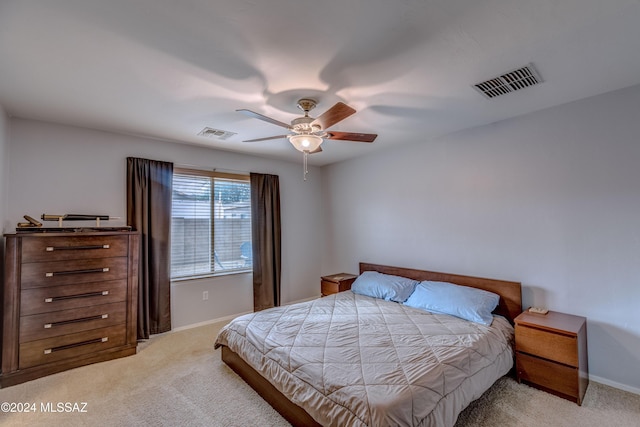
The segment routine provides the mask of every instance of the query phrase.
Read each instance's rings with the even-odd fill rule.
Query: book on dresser
[[[6,234],[5,262],[3,298],[4,298],[0,387],[5,387],[80,366],[135,354],[137,347],[136,325],[137,313],[139,233],[130,231],[25,233]]]

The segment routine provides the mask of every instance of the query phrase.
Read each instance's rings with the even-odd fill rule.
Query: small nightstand
[[[517,378],[519,382],[523,381],[531,385],[575,402],[580,406],[584,396],[589,382],[588,373],[586,318],[557,312],[550,311],[545,315],[531,313],[526,311],[515,318],[516,366]]]
[[[321,277],[321,295],[325,296],[350,289],[352,284],[358,276],[356,275],[345,273],[340,273]]]

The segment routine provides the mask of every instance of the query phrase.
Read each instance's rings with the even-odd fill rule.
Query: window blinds
[[[250,187],[248,179],[234,179],[195,175],[174,172],[173,187],[171,249],[171,272],[172,278],[196,277],[221,272],[250,270],[252,267],[251,244]]]

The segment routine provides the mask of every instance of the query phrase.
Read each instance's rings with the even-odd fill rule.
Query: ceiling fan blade
[[[317,118],[310,125],[319,125],[323,131],[324,130],[343,120],[356,112],[356,110],[349,106],[341,102],[338,102],[332,107]]]
[[[289,136],[290,135],[279,135],[277,136],[268,137],[253,139],[249,140],[245,140],[242,142],[254,142],[270,140],[285,138]]]
[[[289,129],[291,128],[290,125],[280,121],[271,118],[250,110],[242,109],[235,110],[249,117],[254,118],[265,121],[269,123]]]
[[[370,143],[374,141],[378,135],[376,134],[357,133],[347,132],[342,132],[332,131],[328,132],[326,138],[333,140],[342,140],[360,142],[365,142]]]

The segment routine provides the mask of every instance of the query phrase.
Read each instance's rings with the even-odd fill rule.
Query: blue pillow
[[[390,275],[372,271],[365,271],[354,282],[351,288],[352,292],[363,295],[383,299],[388,301],[403,302],[413,293],[416,286],[419,282],[405,277]]]
[[[423,281],[417,285],[412,295],[405,301],[404,305],[436,313],[453,315],[467,320],[489,326],[493,320],[492,311],[497,307],[499,300],[499,295],[485,290],[443,282]]]

